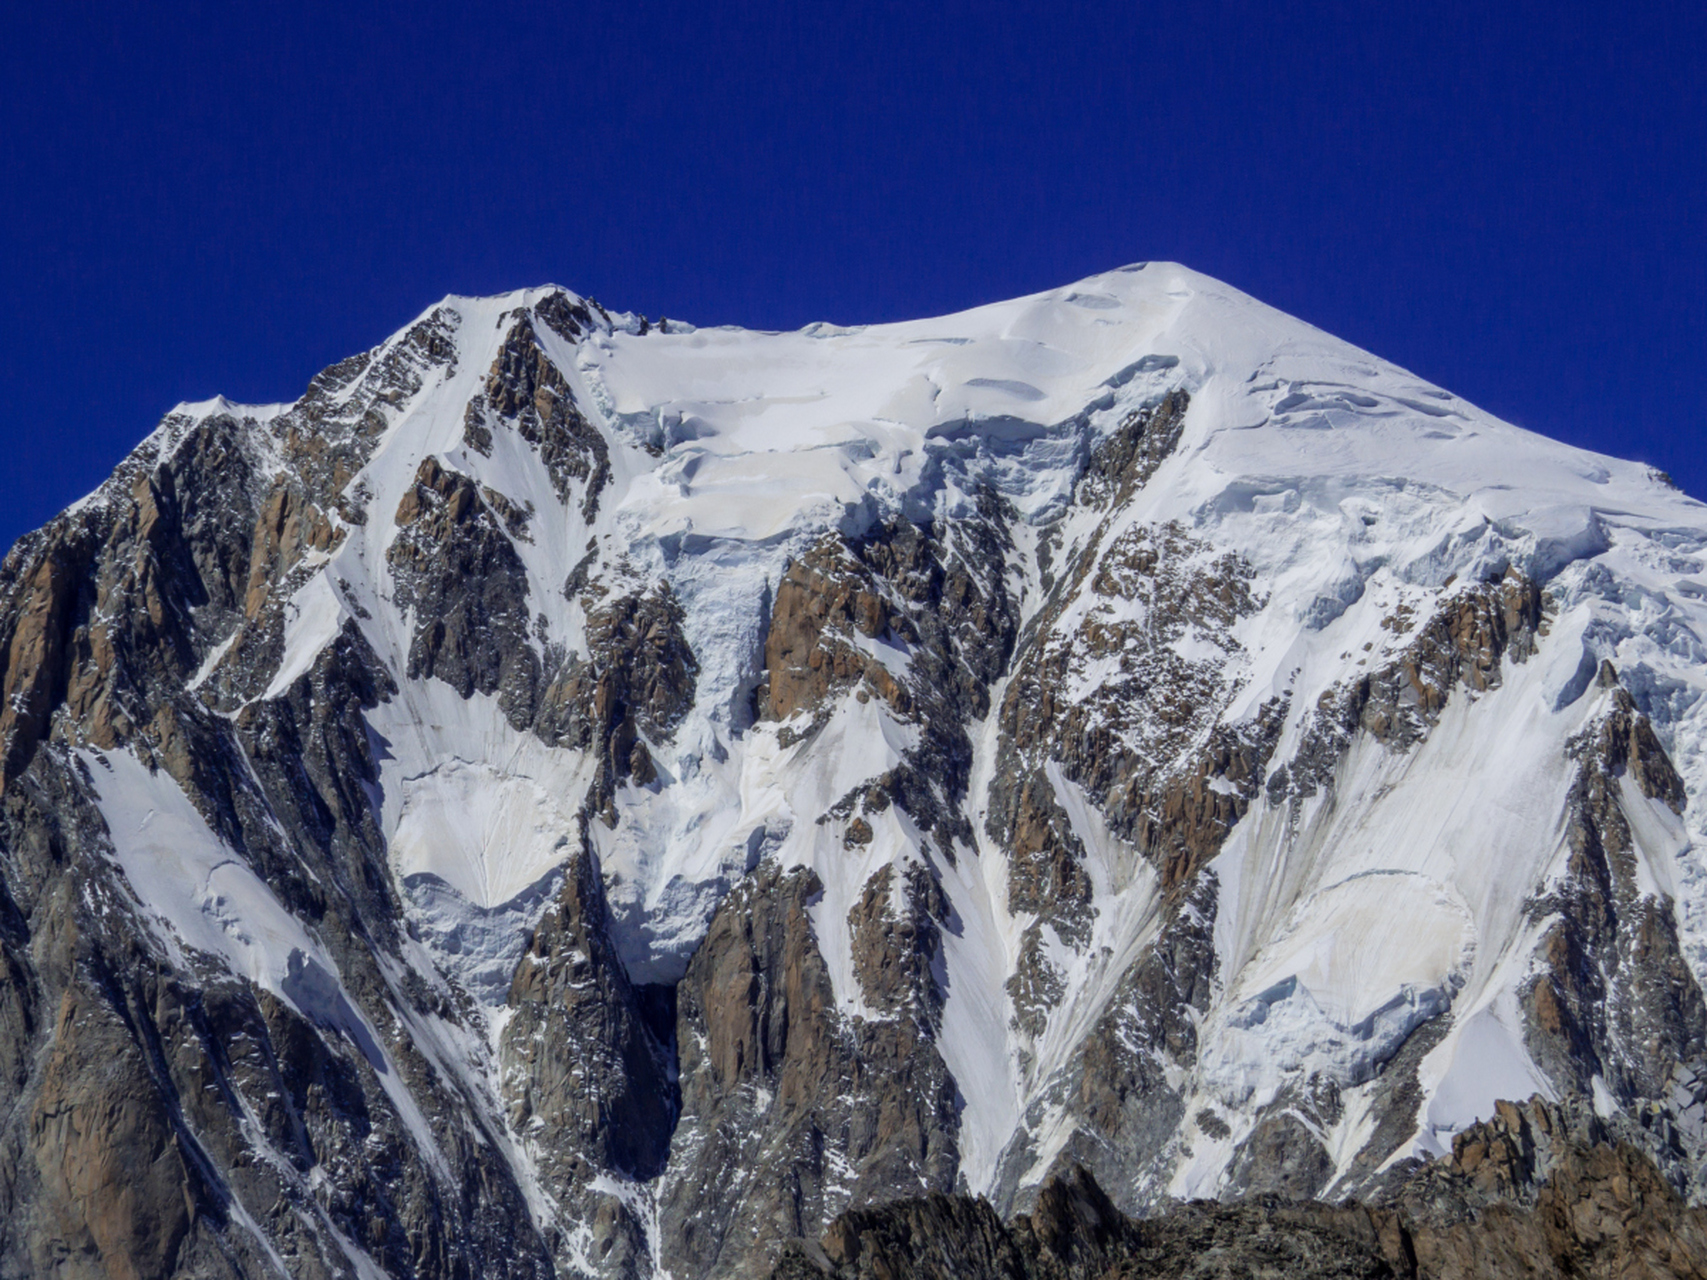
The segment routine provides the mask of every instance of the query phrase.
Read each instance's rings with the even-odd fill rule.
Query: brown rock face
[[[1163,1217],[1133,1220],[1122,1215],[1087,1173],[1076,1169],[1043,1185],[1032,1212],[1004,1224],[986,1202],[938,1195],[842,1215],[818,1244],[797,1243],[773,1272],[773,1280],[900,1280],[1151,1280],[1245,1276],[1314,1280],[1414,1276],[1414,1271],[1396,1270],[1387,1255],[1402,1256],[1404,1236],[1385,1215],[1358,1209],[1276,1202],[1230,1207],[1193,1203]]]
[[[261,612],[275,584],[287,575],[306,550],[329,551],[340,537],[317,507],[305,501],[287,484],[280,484],[267,499],[256,522],[244,608],[245,615],[252,619]]]
[[[851,640],[855,634],[872,640],[883,636],[889,628],[889,607],[856,560],[846,551],[840,539],[831,536],[789,567],[778,586],[763,654],[767,680],[761,694],[760,713],[768,718],[786,721],[802,709],[818,709],[832,690],[864,681],[903,717],[912,709],[905,691],[877,659],[866,654]]]
[[[52,1054],[45,1068],[30,1120],[31,1154],[37,1166],[43,1194],[37,1209],[54,1229],[35,1238],[35,1265],[44,1273],[133,1278],[172,1274],[179,1250],[197,1214],[203,1190],[165,1116],[137,1045],[101,999],[71,988],[62,1000]]]
[[[942,998],[932,971],[941,951],[940,927],[948,917],[948,906],[941,887],[930,870],[922,863],[910,863],[899,873],[893,864],[886,864],[872,875],[848,919],[852,939],[854,972],[868,1006],[891,1016],[912,1018],[924,1036],[933,1033],[939,1021]]]
[[[1309,1125],[1293,1113],[1265,1115],[1242,1145],[1229,1177],[1240,1198],[1249,1194],[1273,1194],[1289,1199],[1309,1199],[1323,1190],[1334,1172],[1332,1159]]]
[[[1398,1191],[1394,1202],[1419,1276],[1450,1278],[1517,1275],[1693,1277],[1707,1275],[1707,1212],[1687,1207],[1653,1162],[1629,1144],[1614,1140],[1598,1117],[1532,1098],[1525,1103],[1498,1102],[1494,1117],[1457,1135],[1450,1158],[1424,1168]]]
[[[0,897],[0,959],[0,1108],[9,1109],[29,1080],[33,1065],[30,1049],[37,1037],[39,1014],[36,991],[27,957],[19,950],[23,932],[16,905],[7,894]]]
[[[1085,790],[1111,822],[1156,864],[1172,918],[1159,941],[1133,964],[1075,1061],[1042,1094],[1083,1124],[1058,1158],[1058,1169],[1080,1160],[1130,1197],[1182,1122],[1181,1105],[1152,1054],[1130,1050],[1141,1043],[1188,1072],[1196,1059],[1196,1017],[1209,1008],[1216,963],[1208,932],[1215,913],[1215,885],[1199,872],[1266,785],[1264,772],[1289,710],[1285,700],[1273,699],[1242,725],[1219,724],[1239,652],[1231,627],[1255,608],[1248,567],[1198,548],[1181,528],[1105,527],[1076,562],[1064,566],[1053,596],[1023,638],[1001,711],[1003,736],[988,830],[1010,850],[1010,904],[1035,913],[1008,985],[1019,1029],[1040,1035],[1063,992],[1061,975],[1046,958],[1053,943],[1081,948],[1089,941],[1089,894],[1077,841],[1043,763]],[[1420,625],[1408,613],[1388,621],[1409,642],[1394,661],[1323,698],[1293,759],[1266,779],[1270,803],[1306,797],[1327,784],[1355,734],[1366,732],[1401,751],[1426,735],[1455,690],[1471,698],[1499,683],[1501,661],[1533,654],[1544,607],[1539,587],[1513,572],[1500,580],[1462,588]],[[1228,1171],[1233,1191],[1306,1196],[1322,1192],[1334,1168],[1315,1131],[1337,1123],[1341,1104],[1332,1082],[1311,1079],[1259,1121]],[[1080,490],[1081,502],[1117,492],[1135,450],[1115,439]],[[1420,1045],[1378,1090],[1395,1115],[1414,1105],[1409,1076],[1427,1045]],[[1013,1176],[1033,1158],[1023,1141],[1006,1154],[994,1195],[1003,1207],[1025,1201]],[[1083,598],[1142,603],[1136,623],[1095,606],[1078,610],[1071,634],[1057,627],[1069,601]],[[1063,698],[1077,664],[1100,659],[1099,686],[1086,697]],[[1385,1152],[1404,1134],[1386,1124],[1377,1139]],[[1194,659],[1180,658],[1178,640],[1190,632]],[[1202,657],[1220,635],[1224,661]],[[1041,1101],[1027,1124],[1044,1122]],[[1135,484],[1155,472],[1145,461]],[[1656,766],[1651,786],[1666,789]]]
[[[822,888],[809,870],[783,872],[765,862],[722,904],[678,991],[677,1033],[683,1112],[672,1146],[672,1167],[661,1194],[667,1255],[702,1276],[740,1276],[764,1270],[785,1237],[811,1231],[846,1205],[889,1198],[905,1187],[950,1187],[956,1166],[954,1086],[924,1029],[913,1017],[850,1018],[838,1010],[808,913]]]
[[[1127,421],[1092,457],[1076,496],[1080,507],[1108,513],[1080,552],[1051,579],[1051,593],[1021,639],[998,714],[1001,733],[986,832],[1007,851],[1009,908],[1034,913],[1008,984],[1018,1029],[1039,1036],[1065,991],[1060,965],[1049,958],[1057,944],[1082,952],[1090,946],[1094,907],[1084,851],[1059,798],[1061,784],[1080,787],[1117,833],[1132,841],[1159,871],[1171,919],[1156,944],[1131,964],[1073,1062],[1050,1082],[1026,1122],[1042,1124],[1047,1106],[1060,1107],[1084,1126],[1059,1157],[1058,1168],[1083,1160],[1116,1187],[1130,1188],[1162,1150],[1182,1119],[1184,1104],[1167,1082],[1161,1056],[1188,1071],[1196,1050],[1195,1019],[1209,1004],[1215,959],[1208,932],[1214,916],[1215,886],[1197,875],[1256,797],[1288,706],[1277,698],[1241,725],[1219,723],[1235,689],[1241,650],[1232,629],[1260,605],[1251,588],[1254,570],[1237,557],[1215,553],[1181,526],[1126,522],[1122,509],[1177,446],[1190,400],[1180,392]],[[1005,1155],[994,1195],[1006,1207],[1020,1197],[1019,1176],[1035,1156],[1024,1140]]]
[[[1217,723],[1235,685],[1229,669],[1240,650],[1230,628],[1257,606],[1249,587],[1252,570],[1235,557],[1211,555],[1178,526],[1137,526],[1113,536],[1099,535],[1057,584],[1055,595],[1028,632],[1001,707],[1001,764],[988,822],[991,834],[1012,848],[1010,899],[1044,915],[1065,941],[1082,937],[1087,888],[1076,866],[1081,860],[1043,766],[1049,760],[1097,801],[1115,829],[1130,837],[1158,867],[1168,888],[1178,888],[1218,850],[1227,832],[1257,794],[1264,766],[1285,715],[1285,703],[1274,699],[1252,721],[1232,727]],[[1091,472],[1125,477],[1114,488],[1140,482],[1153,471],[1157,456],[1118,436]],[[1070,606],[1088,591],[1090,598],[1143,606],[1133,617],[1093,604],[1070,631],[1062,624]],[[1112,668],[1086,698],[1066,697],[1076,676],[1089,662]],[[1157,409],[1168,423],[1183,420],[1184,400]],[[1181,657],[1180,641],[1192,635],[1200,657]],[[1086,493],[1100,493],[1108,486],[1087,481]],[[1154,448],[1178,436],[1174,427]]]
[[[54,545],[38,558],[23,580],[13,612],[13,630],[1,653],[4,664],[0,669],[0,783],[8,782],[24,769],[43,735],[53,708],[63,695],[65,678],[64,659],[84,561],[75,547]]]
[[[1047,915],[1057,932],[1069,940],[1082,941],[1086,935],[1091,889],[1088,876],[1082,866],[1084,853],[1067,817],[1056,800],[1053,785],[1044,773],[1030,775],[1020,784],[1014,806],[1011,836],[1009,903],[1013,909]]]
[[[1184,1100],[1168,1081],[1168,1067],[1184,1068],[1194,1061],[1197,1048],[1197,1020],[1212,1000],[1215,956],[1210,926],[1215,914],[1217,886],[1212,875],[1198,876],[1173,907],[1157,940],[1129,966],[1072,1061],[1051,1083],[1025,1118],[1033,1132],[1052,1108],[1073,1118],[1079,1126],[1049,1167],[1060,1175],[1081,1164],[1114,1187],[1133,1189],[1156,1162],[1184,1118]],[[999,1206],[1023,1207],[1035,1192],[1020,1183],[1038,1156],[1029,1139],[1012,1145],[1004,1155],[992,1195]]]
[[[813,713],[805,729],[783,728],[784,744],[815,734],[847,691],[861,703],[877,697],[896,718],[917,727],[918,739],[900,764],[858,784],[818,820],[848,820],[857,807],[866,822],[892,805],[906,813],[939,856],[950,861],[974,838],[964,811],[973,753],[967,726],[988,713],[991,687],[1012,654],[1019,610],[1004,562],[1013,545],[1008,526],[1013,513],[991,494],[982,494],[975,513],[959,519],[951,538],[897,517],[856,537],[830,536],[790,568],[778,590],[765,646],[766,676],[754,697],[760,717]]]
[[[1253,570],[1233,556],[1214,556],[1177,524],[1156,528],[1135,525],[1113,539],[1104,551],[1095,539],[1072,575],[1064,578],[1053,604],[1042,613],[1017,661],[1001,710],[1005,749],[1017,763],[1045,753],[1094,797],[1106,800],[1111,819],[1125,827],[1142,811],[1141,796],[1159,783],[1162,770],[1150,761],[1171,761],[1207,734],[1232,690],[1227,663],[1240,650],[1229,629],[1256,606],[1248,586]],[[1129,619],[1093,605],[1070,631],[1062,627],[1069,607],[1085,590],[1102,599],[1143,606]],[[1095,662],[1116,668],[1082,699],[1065,696],[1076,672]],[[1203,657],[1182,658],[1177,646],[1189,634],[1197,638]]]

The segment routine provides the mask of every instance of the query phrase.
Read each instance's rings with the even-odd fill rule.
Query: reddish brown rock
[[[64,660],[84,559],[75,545],[51,544],[24,578],[21,597],[14,609],[11,637],[5,647],[0,686],[0,784],[22,771],[46,730],[49,719],[63,692],[66,680]]]
[[[910,700],[906,691],[879,661],[860,650],[852,641],[853,634],[873,638],[883,635],[889,624],[889,608],[871,588],[866,573],[846,551],[839,538],[827,538],[789,567],[778,586],[764,649],[766,679],[760,711],[770,719],[787,720],[802,710],[817,710],[832,691],[864,681],[900,715],[910,714]]]
[[[30,1118],[30,1154],[39,1169],[43,1196],[35,1210],[53,1229],[33,1236],[34,1261],[41,1273],[136,1280],[173,1274],[179,1250],[198,1212],[203,1194],[145,1067],[142,1052],[104,1001],[85,990],[70,988],[62,1000],[51,1052]]]

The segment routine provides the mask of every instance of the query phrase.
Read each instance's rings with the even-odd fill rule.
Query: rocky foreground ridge
[[[1458,1135],[1451,1157],[1425,1167],[1383,1205],[1297,1201],[1265,1194],[1230,1204],[1194,1200],[1137,1221],[1122,1214],[1083,1168],[1050,1178],[1039,1191],[1031,1210],[1004,1224],[987,1201],[939,1195],[843,1213],[818,1243],[791,1241],[770,1280],[1181,1280],[1242,1276],[1293,1280],[1443,1278],[1489,1280],[1520,1276],[1691,1277],[1707,1274],[1707,1210],[1689,1207],[1636,1147],[1610,1139],[1603,1125],[1534,1098],[1522,1108],[1501,1102],[1494,1117]]]
[[[1707,1142],[1707,818],[1707,510],[1646,469],[1547,442],[1183,267],[1155,263],[936,321],[777,335],[644,321],[555,288],[440,303],[386,343],[323,372],[293,405],[179,405],[96,492],[14,546],[0,565],[0,1276],[731,1277],[802,1266],[873,1276],[889,1240],[963,1240],[1002,1275],[1052,1274],[1056,1219],[1123,1243],[1096,1264],[1126,1275],[1272,1219],[1396,1274],[1455,1275],[1496,1238],[1539,1267],[1691,1269]],[[1684,1252],[1594,1253],[1586,1204]]]

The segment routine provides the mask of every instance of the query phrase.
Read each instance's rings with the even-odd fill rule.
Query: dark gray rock
[[[773,1280],[935,1280],[1150,1280],[1239,1276],[1324,1280],[1333,1277],[1502,1280],[1540,1276],[1695,1277],[1707,1274],[1707,1210],[1689,1208],[1635,1148],[1598,1141],[1535,1099],[1525,1109],[1502,1103],[1498,1118],[1459,1136],[1452,1158],[1407,1183],[1395,1208],[1261,1196],[1230,1206],[1193,1201],[1138,1220],[1123,1216],[1082,1169],[1052,1179],[1040,1190],[1033,1212],[1004,1223],[985,1201],[938,1195],[842,1214],[817,1242],[795,1241],[772,1272]]]

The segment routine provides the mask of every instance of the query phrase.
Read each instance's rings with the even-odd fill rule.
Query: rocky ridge
[[[1121,1214],[1089,1173],[1077,1168],[1044,1183],[1031,1211],[1004,1223],[986,1201],[940,1195],[845,1213],[832,1222],[820,1241],[794,1241],[771,1275],[774,1280],[953,1277],[957,1280],[1138,1280],[1142,1277],[1282,1276],[1298,1280],[1335,1277],[1435,1278],[1699,1276],[1707,1273],[1707,1211],[1689,1207],[1635,1146],[1613,1139],[1604,1125],[1533,1098],[1522,1107],[1502,1102],[1494,1117],[1459,1134],[1450,1157],[1429,1166],[1401,1187],[1390,1202],[1370,1206],[1258,1196],[1232,1204],[1195,1201],[1137,1221]]]

